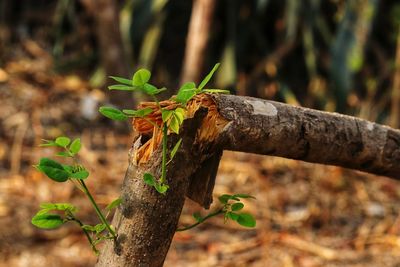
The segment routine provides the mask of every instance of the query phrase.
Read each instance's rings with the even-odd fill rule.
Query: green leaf
[[[193,218],[198,222],[202,222],[203,219],[200,213],[198,212],[196,212],[192,214]]]
[[[154,186],[157,191],[162,194],[165,194],[166,192],[169,188],[170,187],[166,184],[162,184],[157,183],[156,182]]]
[[[53,147],[58,146],[54,141],[50,140],[41,139],[43,140],[41,141],[47,142],[43,144],[38,145],[41,147]]]
[[[69,148],[72,154],[73,152],[74,156],[76,154],[80,151],[81,147],[81,143],[80,138],[76,138],[71,144]]]
[[[220,65],[220,63],[217,63],[210,72],[203,80],[198,87],[198,89],[202,90],[204,87],[209,81],[212,77],[214,73],[218,68]]]
[[[233,211],[238,211],[242,209],[243,209],[244,205],[243,203],[239,202],[232,204],[231,209]]]
[[[123,113],[119,110],[115,108],[102,106],[102,107],[99,108],[99,112],[106,117],[111,119],[114,120],[122,121],[128,119],[128,116]]]
[[[77,172],[72,172],[68,175],[70,175],[70,178],[78,179],[82,179],[82,180],[87,178],[89,176],[89,172],[86,170],[82,170]]]
[[[183,104],[184,105],[194,96],[196,95],[196,87],[195,83],[191,82],[189,82],[184,84],[183,84],[179,90],[177,96],[175,97],[175,101]]]
[[[106,207],[107,210],[111,210],[118,206],[122,203],[122,199],[120,198],[118,198],[114,200],[108,205]]]
[[[239,214],[231,212],[227,212],[226,215],[227,217],[234,221],[237,221],[239,217]]]
[[[157,94],[158,88],[153,85],[149,84],[150,83],[145,83],[143,87],[143,91],[147,94],[149,95],[153,95]]]
[[[64,223],[64,221],[59,215],[55,214],[42,214],[40,215],[36,215],[32,218],[31,223],[37,227],[39,228],[46,229],[54,229],[60,226]]]
[[[218,197],[218,198],[221,204],[227,204],[227,202],[231,199],[232,195],[226,194],[224,194]]]
[[[174,133],[179,134],[179,129],[180,127],[178,119],[174,116],[173,116],[170,122],[169,127]]]
[[[153,175],[149,173],[145,173],[143,177],[144,182],[149,185],[152,186],[154,186],[156,183],[155,179]]]
[[[39,163],[36,167],[37,169],[45,174],[51,179],[58,182],[64,182],[68,180],[69,175],[62,165],[55,161],[48,158],[42,158]]]
[[[73,212],[77,211],[77,208],[73,205],[69,203],[41,203],[40,206],[43,210],[48,210],[48,211],[52,210],[67,211],[67,210]]]
[[[94,232],[96,232],[96,230],[94,226],[90,225],[82,225],[81,228],[87,231]]]
[[[122,84],[132,86],[132,80],[131,80],[125,78],[114,76],[110,76],[108,77]]]
[[[252,228],[256,226],[256,221],[254,217],[250,214],[245,213],[241,213],[240,215],[239,213],[239,217],[236,221],[241,225],[245,227],[249,227]]]
[[[182,108],[176,108],[174,111],[174,115],[178,120],[180,126],[183,122],[185,117],[185,110]]]
[[[159,89],[153,85],[149,84],[150,83],[145,83],[143,87],[143,90],[146,94],[151,95],[155,95],[160,93],[168,89],[164,88],[166,87]]]
[[[170,153],[170,160],[172,160],[173,159],[181,144],[182,140],[182,138],[180,138],[173,148]]]
[[[162,116],[162,120],[163,122],[167,122],[171,117],[173,113],[173,111],[171,110],[167,110],[163,109],[161,110]]]
[[[104,224],[98,224],[94,226],[94,227],[96,233],[100,233],[106,229],[106,225]]]
[[[229,90],[219,89],[203,89],[203,92],[210,93],[215,93],[219,94],[217,93],[224,94],[230,94],[230,91]]]
[[[71,157],[73,156],[69,153],[65,151],[61,151],[61,152],[56,153],[56,156],[65,157]]]
[[[248,198],[257,199],[255,197],[248,194],[234,194],[233,197],[238,198]]]
[[[67,137],[59,137],[57,138],[56,138],[55,142],[58,146],[66,148],[64,147],[67,147],[70,142],[70,139]]]
[[[144,117],[153,112],[153,109],[149,108],[146,108],[138,110],[132,110],[126,109],[122,110],[122,112],[128,115],[130,115],[134,117]]]
[[[107,87],[109,88],[107,89],[112,90],[129,91],[133,91],[138,90],[141,88],[139,87],[134,86],[120,85],[112,85]]]
[[[140,69],[134,73],[132,80],[132,85],[135,86],[142,86],[150,80],[151,75],[150,71],[149,71],[145,69]]]

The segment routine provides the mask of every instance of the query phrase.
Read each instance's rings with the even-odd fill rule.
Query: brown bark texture
[[[185,120],[179,137],[183,139],[182,145],[167,170],[167,179],[170,187],[166,195],[161,195],[143,182],[143,173],[148,172],[159,178],[161,170],[161,153],[160,144],[146,163],[138,164],[134,156],[145,140],[145,135],[140,136],[131,150],[129,164],[122,190],[123,203],[118,209],[112,223],[117,231],[118,237],[116,242],[106,241],[96,267],[115,266],[162,266],[177,226],[186,195],[207,209],[212,199],[212,192],[219,161],[223,149],[276,156],[318,163],[335,165],[400,179],[400,131],[368,121],[335,113],[330,113],[249,97],[226,95],[213,95],[208,97],[214,104],[207,109],[199,108],[192,117]],[[168,146],[170,150],[178,139],[177,135],[170,135]],[[211,124],[214,120],[220,125],[214,128]],[[211,110],[216,113],[210,116]]]

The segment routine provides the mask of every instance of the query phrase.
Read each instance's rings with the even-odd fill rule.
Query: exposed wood
[[[229,95],[201,95],[194,98],[187,106],[187,117],[180,135],[183,140],[182,145],[172,163],[168,165],[167,178],[170,188],[165,196],[159,194],[152,188],[144,184],[142,177],[145,172],[150,172],[156,176],[160,175],[161,158],[159,133],[155,129],[150,138],[148,128],[139,118],[135,123],[137,131],[142,132],[131,151],[129,166],[122,189],[123,204],[118,210],[112,223],[117,229],[118,238],[116,242],[107,242],[100,256],[97,266],[162,266],[177,225],[186,194],[203,206],[208,207],[210,203],[219,160],[223,149],[277,156],[318,163],[335,165],[400,179],[400,131],[368,121],[335,113],[324,112],[255,98]],[[159,110],[154,110],[148,117],[155,123],[159,121]],[[170,135],[168,147],[172,148],[179,138],[175,135]],[[165,108],[175,104],[165,101],[160,104]],[[149,138],[145,144],[140,143],[143,137]],[[153,105],[147,102],[144,106]]]
[[[167,167],[167,179],[170,188],[165,196],[158,193],[151,187],[145,184],[142,177],[145,172],[153,173],[158,178],[160,174],[161,156],[160,146],[154,151],[150,160],[143,164],[138,164],[134,156],[141,145],[141,137],[137,140],[131,151],[129,166],[125,178],[121,194],[123,201],[122,208],[118,209],[112,223],[116,227],[118,236],[117,242],[107,241],[96,266],[113,266],[117,267],[128,266],[162,266],[170,245],[173,236],[175,232],[181,211],[189,185],[189,179],[202,164],[204,160],[213,157],[213,151],[221,151],[221,149],[213,148],[213,144],[206,145],[195,143],[195,137],[206,111],[201,109],[194,118],[185,121],[181,135],[183,139],[182,144],[173,161]],[[176,135],[168,139],[170,149],[178,140]]]
[[[200,77],[204,61],[206,49],[209,37],[210,29],[212,22],[212,17],[214,12],[215,0],[195,0],[193,3],[191,18],[187,38],[184,61],[182,70],[181,81],[181,85],[185,82],[192,81],[198,82]]]

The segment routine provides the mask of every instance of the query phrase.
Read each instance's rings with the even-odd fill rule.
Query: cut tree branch
[[[112,223],[118,235],[117,241],[107,241],[101,253],[97,266],[162,266],[177,226],[186,195],[207,209],[212,201],[212,193],[222,149],[277,156],[317,163],[335,165],[400,179],[400,131],[368,121],[335,113],[324,112],[255,98],[229,95],[197,95],[187,106],[187,118],[184,122],[180,135],[170,134],[168,140],[168,149],[172,148],[179,138],[183,138],[182,144],[174,159],[167,167],[167,180],[170,187],[166,195],[162,195],[143,182],[143,173],[148,172],[159,178],[161,174],[161,132],[151,123],[160,123],[160,110],[154,110],[146,119],[136,119],[133,124],[139,135],[130,153],[129,165],[122,189],[123,204],[118,209]],[[159,102],[163,108],[172,108],[177,105],[172,101]],[[141,108],[148,106],[157,106],[153,103],[143,103]]]

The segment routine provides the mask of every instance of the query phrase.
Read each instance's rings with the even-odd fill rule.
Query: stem
[[[199,221],[191,225],[184,227],[176,229],[176,233],[177,232],[188,230],[193,228],[202,223],[208,219],[210,219],[210,218],[218,215],[224,213],[223,209],[220,209],[216,211],[212,213],[211,213],[204,217]]]
[[[102,213],[96,203],[93,197],[90,193],[86,185],[83,180],[79,179],[80,183],[82,186],[84,190],[84,192],[88,197],[94,208],[101,222],[106,225],[106,227],[111,235],[112,235],[115,240],[116,236],[115,233],[110,226]]]
[[[165,183],[166,179],[166,168],[167,146],[167,131],[168,129],[166,123],[164,123],[163,127],[163,131],[162,148],[162,173],[160,181],[162,184]]]
[[[96,247],[94,243],[92,238],[91,238],[89,233],[86,229],[82,228],[83,224],[82,222],[71,214],[68,214],[71,216],[71,220],[76,222],[80,227],[84,233],[88,240],[90,244],[92,249],[95,253],[97,256],[99,253],[99,252]]]

